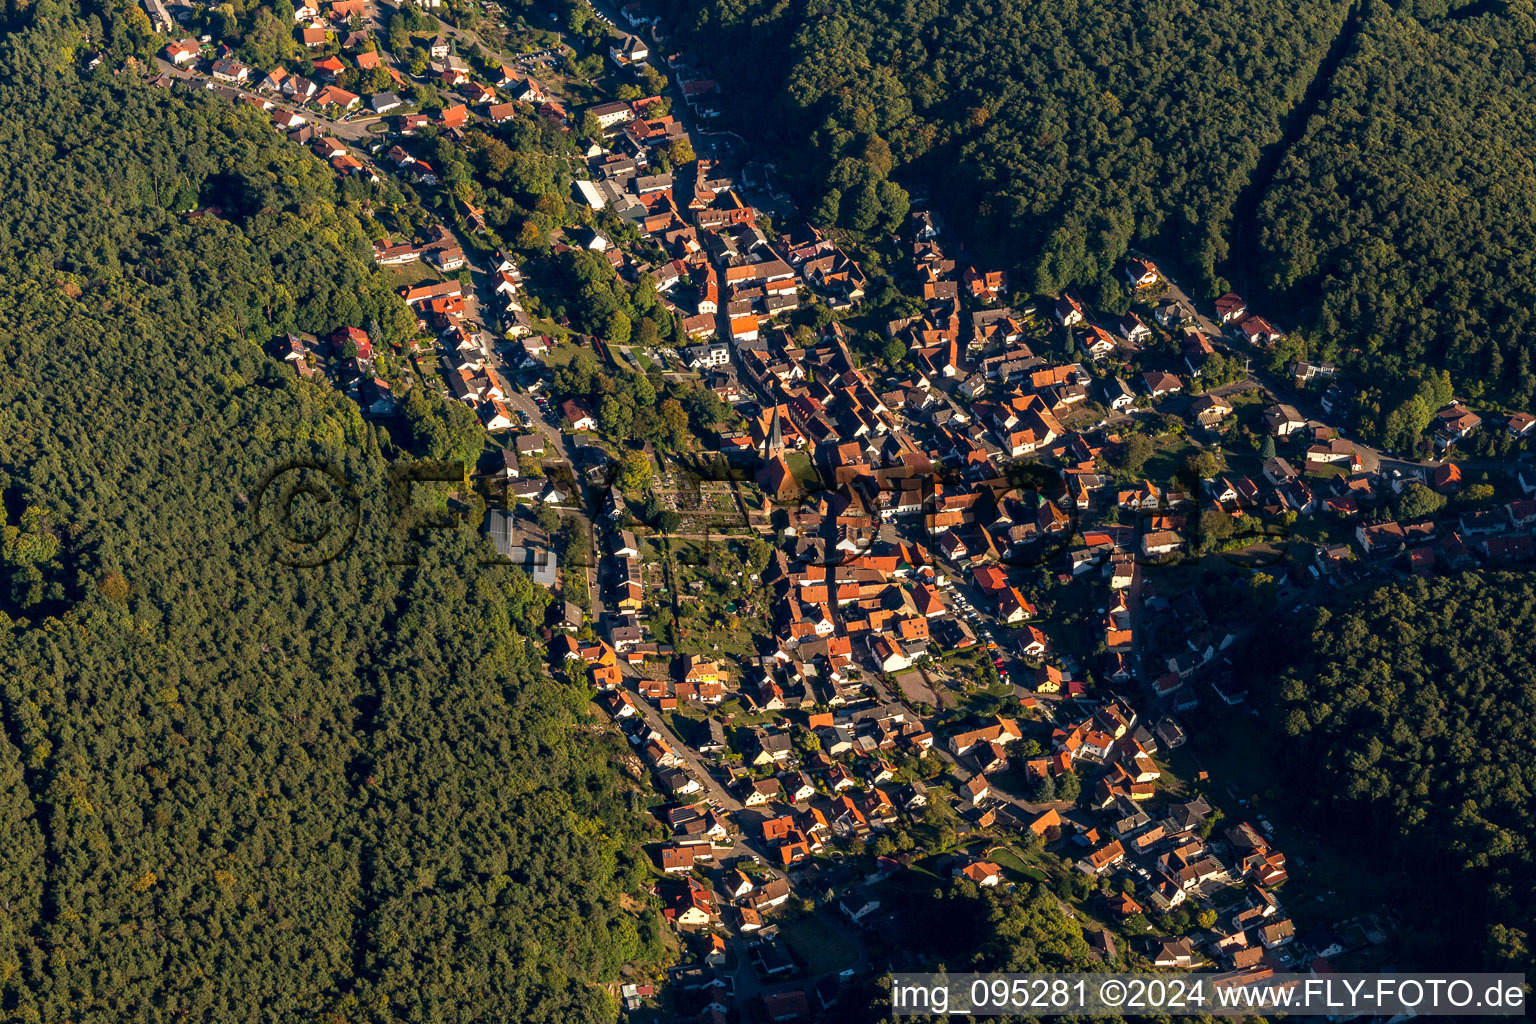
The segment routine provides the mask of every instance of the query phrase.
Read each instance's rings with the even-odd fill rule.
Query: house
[[[1146,288],[1155,285],[1159,279],[1159,272],[1155,264],[1149,261],[1134,257],[1129,259],[1125,270],[1125,274],[1133,289]]]
[[[383,92],[375,94],[370,100],[368,105],[372,111],[379,114],[383,114],[395,109],[402,105],[402,101],[394,92]]]
[[[1249,344],[1257,346],[1267,346],[1282,337],[1281,333],[1263,317],[1257,316],[1250,316],[1241,320],[1237,326],[1237,333],[1246,340]]]
[[[965,782],[961,788],[966,797],[974,804],[978,804],[990,795],[990,784],[984,775],[978,774]]]
[[[1107,898],[1107,902],[1112,912],[1123,920],[1144,912],[1143,907],[1127,893],[1114,893]]]
[[[775,878],[757,886],[748,896],[749,907],[760,913],[779,906],[788,901],[790,894],[789,883],[783,878]]]
[[[1297,359],[1290,366],[1290,370],[1294,379],[1299,383],[1306,383],[1314,380],[1335,378],[1338,371],[1336,365],[1329,363],[1317,363],[1303,359]]]
[[[756,1009],[760,1011],[762,1018],[771,1024],[780,1024],[793,1021],[809,1021],[812,1017],[810,998],[807,992],[801,988],[791,988],[784,991],[760,993]]]
[[[1079,863],[1079,868],[1089,875],[1102,875],[1124,861],[1126,856],[1124,848],[1119,840],[1114,840],[1092,852]]]
[[[1161,371],[1149,371],[1142,374],[1143,382],[1148,394],[1154,399],[1158,399],[1182,392],[1183,384],[1180,378],[1176,375]]]
[[[1271,434],[1277,436],[1287,436],[1305,428],[1307,421],[1295,407],[1284,404],[1278,404],[1263,410],[1262,417],[1266,430]]]
[[[1157,306],[1153,312],[1154,319],[1158,324],[1166,329],[1172,330],[1181,324],[1186,314],[1183,306],[1174,302],[1165,302]]]
[[[1295,937],[1295,925],[1288,917],[1259,927],[1259,935],[1261,943],[1266,950],[1273,950],[1289,944]]]
[[[460,92],[472,103],[479,105],[487,104],[496,99],[497,95],[493,90],[478,82],[470,81],[459,85]]]
[[[685,663],[684,682],[695,684],[720,682],[724,677],[720,664],[716,662],[704,659],[696,655],[689,655]]]
[[[613,101],[608,103],[601,104],[588,108],[587,113],[595,117],[600,127],[606,129],[634,119],[636,115],[631,104],[620,101]]]
[[[1002,880],[1002,870],[997,864],[986,861],[976,861],[962,868],[956,869],[955,875],[959,877],[965,877],[979,886],[988,887],[996,887]]]
[[[880,900],[862,885],[855,885],[845,892],[838,900],[838,906],[851,921],[859,923],[880,909]]]
[[[184,66],[196,60],[200,52],[200,45],[195,39],[187,38],[179,41],[170,43],[165,49],[166,58],[179,67]]]
[[[659,854],[660,865],[663,871],[670,874],[686,874],[692,871],[697,859],[713,859],[708,845],[670,845],[661,847]]]
[[[808,775],[803,772],[799,772],[784,778],[783,783],[784,792],[790,803],[802,803],[809,800],[815,795],[816,791]]]
[[[467,265],[467,259],[462,249],[457,246],[449,246],[444,248],[434,250],[428,254],[427,259],[441,271],[445,273],[460,269]]]
[[[1442,451],[1448,449],[1469,435],[1481,425],[1481,418],[1459,403],[1454,403],[1436,413],[1434,436],[1435,446]]]
[[[1215,309],[1218,321],[1224,326],[1240,321],[1246,314],[1247,310],[1246,303],[1235,293],[1229,292],[1215,299]]]
[[[672,899],[669,909],[676,924],[689,927],[707,926],[717,918],[712,895],[706,884],[690,876],[687,880],[687,886]]]
[[[609,55],[615,64],[622,68],[643,62],[649,57],[649,47],[637,36],[630,35],[609,48]]]
[[[620,530],[616,536],[611,553],[617,558],[624,559],[637,558],[640,552],[635,534],[627,530]]]
[[[1169,938],[1159,939],[1151,956],[1154,966],[1168,968],[1194,966],[1198,960],[1192,942],[1187,938],[1181,937],[1176,939]]]
[[[1196,398],[1190,403],[1189,412],[1201,426],[1208,427],[1216,426],[1234,411],[1232,405],[1220,396],[1207,393]]]
[[[963,272],[961,282],[973,297],[978,298],[995,299],[1008,290],[1008,274],[1003,270],[982,271],[973,266],[967,266]]]
[[[313,62],[313,69],[323,77],[332,82],[346,71],[346,65],[335,55]]]
[[[749,763],[756,765],[770,764],[787,760],[792,752],[791,737],[786,733],[770,733],[763,729],[759,728],[752,731],[754,752],[749,759]]]
[[[564,417],[570,423],[572,431],[589,432],[597,430],[597,423],[594,417],[580,400],[574,399],[568,399],[561,403],[561,410]]]
[[[515,512],[492,508],[487,517],[488,534],[499,556],[524,569],[534,584],[552,588],[558,581],[558,564],[556,552],[550,547],[548,538],[530,529],[516,519]]]
[[[1052,808],[1047,810],[1032,821],[1028,826],[1031,832],[1044,838],[1051,828],[1060,829],[1062,825],[1062,820],[1056,810]]]
[[[780,797],[782,788],[776,779],[755,780],[741,790],[743,805],[747,807],[763,806]],[[783,836],[772,835],[769,828],[775,819],[764,823],[765,830],[764,839],[770,841]]]
[[[1129,312],[1118,319],[1117,326],[1118,331],[1130,344],[1138,346],[1149,342],[1152,337],[1151,331],[1134,312]]]
[[[1103,384],[1103,391],[1106,403],[1111,410],[1118,411],[1131,407],[1135,401],[1135,397],[1129,386],[1122,378],[1117,377]]]
[[[1115,352],[1118,347],[1113,337],[1101,328],[1090,324],[1086,328],[1080,340],[1085,353],[1093,360],[1098,361]]]
[[[1355,459],[1355,448],[1350,442],[1337,438],[1325,442],[1312,445],[1306,450],[1306,463],[1326,465],[1342,463],[1349,464]]]
[[[333,85],[325,88],[315,97],[314,102],[321,107],[339,108],[343,110],[350,110],[359,105],[362,99],[357,95]]]
[[[1087,937],[1090,955],[1099,961],[1112,962],[1117,958],[1117,948],[1111,933],[1106,927],[1089,930]]]
[[[692,370],[706,370],[728,365],[730,361],[730,347],[720,341],[684,347],[681,351],[685,362]]]
[[[480,407],[479,416],[483,425],[488,432],[500,432],[511,428],[517,424],[512,412],[501,402],[496,400],[490,400]]]
[[[313,81],[298,75],[289,75],[282,81],[282,91],[284,96],[301,102],[310,99],[318,92],[319,88]]]
[[[957,756],[965,754],[984,742],[1005,745],[1022,738],[1022,733],[1015,720],[998,716],[994,724],[984,727],[955,734],[949,738],[948,744],[952,753]]]
[[[1084,323],[1086,319],[1083,303],[1073,290],[1069,290],[1056,301],[1053,308],[1053,313],[1058,322],[1064,326],[1069,327]]]
[[[240,85],[246,83],[251,73],[250,67],[231,57],[226,57],[215,61],[210,69],[211,76],[217,81]]]

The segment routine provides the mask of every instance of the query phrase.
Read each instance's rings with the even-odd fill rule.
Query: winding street
[[[222,87],[230,89],[242,96],[269,103],[275,108],[289,111],[300,115],[308,122],[322,128],[338,141],[356,145],[372,135],[368,128],[382,120],[380,116],[362,116],[342,121],[335,120],[296,103],[229,83],[215,83]],[[155,57],[157,69],[177,79],[184,81],[212,81],[208,76],[198,71],[178,67],[163,58]]]

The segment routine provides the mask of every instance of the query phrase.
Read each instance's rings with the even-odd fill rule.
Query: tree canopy
[[[535,636],[544,603],[518,570],[484,565],[490,549],[469,533],[424,544],[418,565],[390,565],[387,466],[421,444],[451,446],[461,425],[429,408],[400,439],[363,420],[355,403],[328,386],[301,380],[266,352],[281,332],[367,327],[381,350],[409,334],[414,321],[372,265],[362,195],[245,105],[149,87],[135,75],[72,71],[81,25],[46,2],[32,24],[0,41],[0,256],[8,269],[0,297],[0,501],[5,515],[0,590],[0,888],[0,1008],[18,1020],[611,1021],[615,1006],[597,983],[660,951],[658,916],[619,909],[618,892],[636,888],[637,793],[610,764],[623,745],[584,728],[585,696],[548,676]],[[353,482],[364,507],[355,541],[318,569],[282,566],[250,513],[266,472],[281,460],[318,460]]]
[[[1529,408],[1536,400],[1532,346],[1536,317],[1536,167],[1531,156],[1536,109],[1530,88],[1536,20],[1532,0],[1334,0],[1305,4],[1218,0],[1194,7],[1171,0],[961,0],[835,0],[815,5],[765,0],[668,0],[669,20],[698,51],[755,54],[717,67],[740,123],[764,126],[759,142],[789,177],[814,221],[860,231],[887,230],[906,212],[905,186],[964,225],[962,243],[983,261],[1021,272],[1013,287],[1050,294],[1076,283],[1104,310],[1123,309],[1126,295],[1116,265],[1132,250],[1144,250],[1211,296],[1235,284],[1259,312],[1285,311],[1308,340],[1289,343],[1360,372],[1368,431],[1400,445],[1425,371],[1450,369],[1458,391]]]
[[[1120,0],[965,0],[959,3],[844,0],[806,6],[761,0],[672,0],[670,19],[702,53],[752,52],[755,59],[723,62],[715,71],[730,80],[742,123],[762,125],[775,161],[794,177],[814,219],[863,231],[897,222],[907,214],[906,192],[892,185],[893,177],[945,206],[966,226],[966,241],[1005,265],[1024,268],[1023,286],[1050,293],[1069,283],[1108,283],[1131,245],[1156,243],[1208,278],[1227,255],[1226,232],[1234,206],[1264,147],[1281,139],[1283,117],[1301,98],[1345,20],[1346,0],[1293,5],[1247,0],[1216,0],[1195,8],[1169,0],[1130,4]]]
[[[1370,4],[1353,51],[1343,62],[1301,140],[1287,153],[1260,205],[1262,273],[1258,282],[1280,299],[1311,311],[1324,359],[1336,355],[1352,361],[1371,384],[1366,409],[1382,422],[1413,396],[1423,366],[1450,369],[1458,390],[1529,406],[1536,398],[1532,343],[1536,335],[1536,167],[1530,142],[1536,135],[1536,100],[1525,85],[1536,68],[1536,20],[1530,0],[1496,4],[1448,4],[1443,0]]]
[[[1253,665],[1280,731],[1277,762],[1290,769],[1289,781],[1320,821],[1347,821],[1379,843],[1382,870],[1401,872],[1416,897],[1405,910],[1415,926],[1409,934],[1424,964],[1514,970],[1529,962],[1529,937],[1536,922],[1536,872],[1530,843],[1536,828],[1531,780],[1536,777],[1536,642],[1536,588],[1527,576],[1469,572],[1460,576],[1383,585],[1351,596],[1344,607],[1319,609],[1303,628]]]

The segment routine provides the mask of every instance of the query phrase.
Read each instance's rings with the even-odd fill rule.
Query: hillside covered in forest
[[[34,8],[40,21],[0,41],[0,259],[8,270],[0,298],[0,610],[0,1015],[9,1019],[99,1021],[595,1021],[612,1019],[616,1005],[599,983],[658,950],[659,915],[619,909],[619,892],[636,889],[635,796],[610,763],[620,743],[584,726],[585,706],[546,674],[532,636],[546,602],[516,570],[480,566],[483,541],[447,537],[424,549],[419,566],[386,564],[389,523],[368,503],[385,501],[387,464],[404,453],[329,385],[301,380],[262,350],[283,331],[367,326],[382,349],[414,329],[414,321],[373,268],[362,220],[367,183],[340,184],[326,165],[276,134],[258,110],[153,87],[104,66],[84,75],[82,23],[48,3]],[[354,482],[366,505],[356,543],[316,570],[282,566],[248,514],[268,467],[293,458],[331,465]]]
[[[745,0],[722,4],[672,0],[675,23],[702,53],[752,52],[755,59],[722,63],[743,122],[772,128],[766,145],[803,194],[844,227],[863,228],[861,193],[890,176],[964,219],[970,244],[1028,272],[1019,285],[1051,293],[1069,284],[1111,286],[1117,262],[1132,244],[1163,244],[1205,274],[1224,258],[1227,220],[1264,147],[1280,139],[1284,113],[1299,101],[1340,31],[1349,5],[1340,0],[1303,5],[1277,5],[1255,0],[1217,0],[1197,6],[1162,0],[1132,5],[1119,0],[939,3],[850,2],[790,4]]]
[[[1536,8],[1524,0],[1467,6],[1447,15],[1444,3],[1373,4],[1352,51],[1337,71],[1303,138],[1287,152],[1255,213],[1256,255],[1261,264],[1246,284],[1304,312],[1316,356],[1344,361],[1376,386],[1368,388],[1366,414],[1383,423],[1386,442],[1404,445],[1387,418],[1409,397],[1423,368],[1449,368],[1459,394],[1528,409],[1536,399],[1536,122],[1536,97],[1529,86],[1536,69]]]
[[[1536,58],[1531,0],[1278,4],[1249,0],[1126,4],[1118,0],[776,3],[771,0],[667,0],[670,22],[699,53],[752,53],[753,59],[717,61],[739,123],[764,126],[760,149],[784,172],[817,221],[858,231],[883,230],[908,191],[954,216],[977,259],[1018,272],[1015,289],[1049,294],[1076,283],[1090,300],[1117,311],[1126,299],[1116,266],[1129,251],[1146,252],[1207,299],[1233,286],[1304,334],[1314,358],[1336,359],[1361,372],[1369,423],[1378,424],[1414,393],[1421,365],[1452,370],[1458,390],[1527,406],[1536,396],[1529,351],[1536,300],[1530,263],[1536,244],[1531,158],[1536,112],[1528,85]]]
[[[1536,926],[1536,866],[1532,849],[1536,736],[1536,585],[1525,575],[1468,573],[1453,577],[1379,586],[1368,593],[1355,593],[1342,607],[1319,609],[1285,646],[1253,660],[1256,681],[1276,730],[1277,763],[1284,766],[1283,784],[1323,832],[1341,826],[1361,834],[1381,871],[1404,877],[1416,898],[1401,908],[1425,967],[1454,948],[1461,966],[1516,970],[1529,963],[1531,930]]]

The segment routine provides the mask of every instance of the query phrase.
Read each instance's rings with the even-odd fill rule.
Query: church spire
[[[784,453],[784,446],[781,419],[781,404],[775,403],[768,442],[767,458],[781,457]]]

